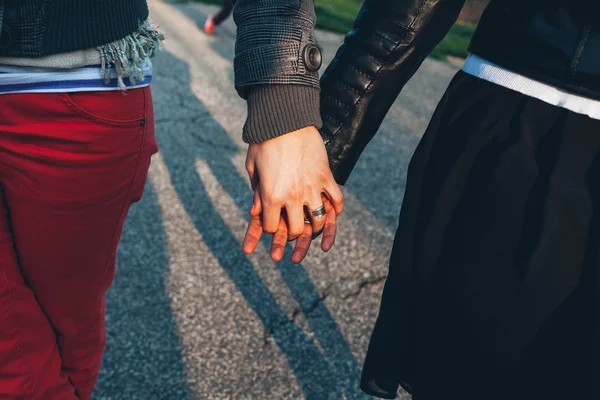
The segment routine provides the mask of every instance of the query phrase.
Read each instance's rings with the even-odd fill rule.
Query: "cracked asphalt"
[[[252,197],[244,167],[245,147],[240,134],[245,115],[245,102],[237,97],[232,83],[235,28],[230,20],[209,38],[199,29],[215,7],[203,5],[175,5],[156,0],[150,0],[152,18],[166,35],[165,51],[156,58],[153,86],[160,153],[154,158],[143,200],[131,210],[119,250],[117,279],[109,294],[107,353],[94,399],[227,399],[231,400],[300,399],[318,400],[341,399],[368,399],[357,389],[360,369],[377,312],[405,183],[407,163],[435,107],[457,68],[428,59],[395,103],[374,141],[369,145],[345,189],[346,210],[339,223],[338,243],[329,254],[324,254],[316,247],[300,267],[287,262],[273,263],[268,256],[266,239],[253,256],[244,256],[240,245],[248,219],[247,211]],[[339,35],[317,32],[327,64],[343,39]]]

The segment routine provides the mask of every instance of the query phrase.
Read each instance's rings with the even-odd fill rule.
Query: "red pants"
[[[152,154],[157,151],[151,93],[149,88],[128,91],[46,94],[20,94],[0,95],[0,399],[21,400],[51,400],[90,399],[99,372],[105,341],[105,293],[113,281],[117,246],[129,206],[141,198]]]

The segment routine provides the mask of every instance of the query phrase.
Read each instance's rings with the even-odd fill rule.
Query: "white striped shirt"
[[[118,75],[114,68],[110,70],[110,82],[105,82],[102,76],[100,66],[92,66],[70,69],[41,68],[0,65],[0,94],[19,93],[49,93],[91,91],[102,91],[121,90],[118,83]],[[138,88],[148,86],[152,78],[152,62],[148,59],[139,64],[145,78],[132,84],[126,76],[124,81],[128,88]]]

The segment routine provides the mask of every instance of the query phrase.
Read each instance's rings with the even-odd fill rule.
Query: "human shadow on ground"
[[[94,398],[98,400],[133,399],[156,400],[183,400],[189,397],[185,373],[181,361],[181,352],[176,324],[172,312],[165,282],[168,265],[167,252],[159,204],[150,184],[147,183],[142,202],[133,205],[126,222],[118,252],[118,263],[116,279],[108,294],[107,305],[107,343],[102,369]]]
[[[196,159],[204,160],[216,178],[244,215],[251,200],[251,190],[230,159],[240,150],[189,89],[190,82],[188,65],[168,54],[161,54],[154,64],[171,72],[154,80],[154,94],[157,104],[168,102],[171,95],[184,100],[186,109],[184,113],[174,107],[157,107],[157,140],[175,190],[186,211],[209,249],[249,304],[284,354],[307,399],[321,400],[334,399],[367,399],[358,388],[360,368],[347,343],[304,267],[285,262],[275,264],[314,333],[314,341],[288,317],[244,253],[239,243],[215,208],[196,169]],[[97,399],[107,398],[119,388],[130,388],[131,398],[142,398],[140,391],[147,394],[144,398],[179,399],[187,397],[178,339],[164,284],[164,277],[167,261],[159,210],[152,190],[147,187],[145,197],[129,216],[120,250],[119,275],[109,295],[109,315],[108,322],[110,338],[105,359],[106,367],[98,386]],[[184,118],[194,118],[194,129],[184,129],[176,121]],[[121,390],[116,398],[125,398]],[[155,266],[148,271],[148,263]],[[136,234],[145,231],[141,238]],[[154,390],[159,385],[163,391]]]

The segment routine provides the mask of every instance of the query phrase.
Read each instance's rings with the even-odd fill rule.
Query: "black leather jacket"
[[[345,183],[360,155],[377,130],[400,91],[430,52],[446,34],[455,21],[465,0],[366,0],[354,28],[347,36],[343,45],[321,79],[321,115],[323,119],[322,135],[327,145],[331,166],[338,183]],[[600,99],[600,0],[491,0],[480,22],[470,46],[470,52],[527,77],[588,97]]]

